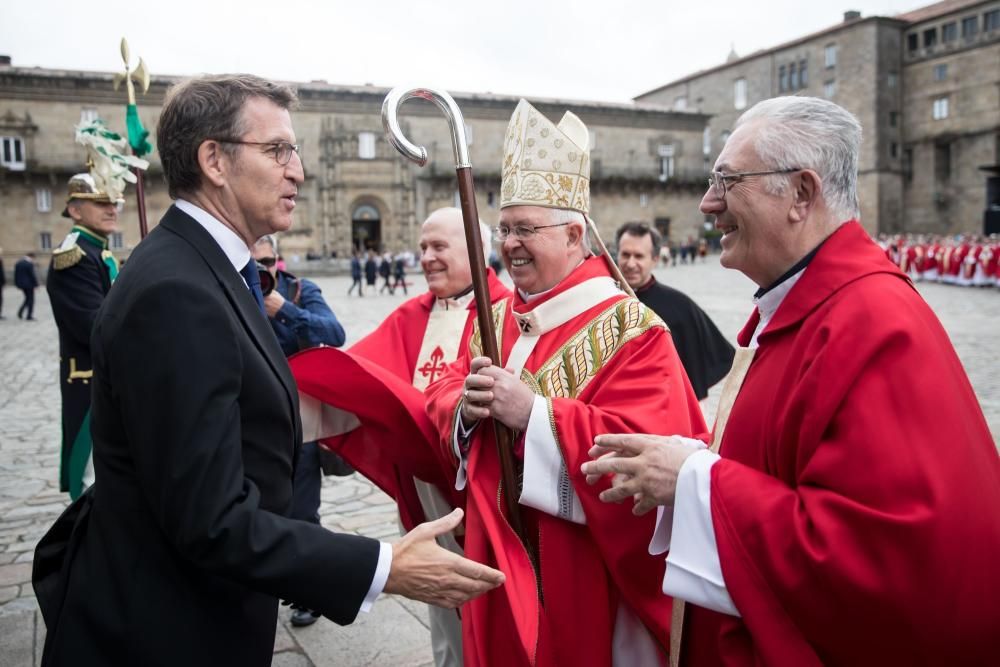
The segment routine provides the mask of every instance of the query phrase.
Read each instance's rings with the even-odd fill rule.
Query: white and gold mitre
[[[589,182],[590,178],[589,135],[587,128],[574,113],[567,111],[556,126],[525,100],[521,99],[512,116],[505,135],[501,195],[501,208],[518,205],[531,205],[574,210],[585,214],[589,213],[590,199]]]

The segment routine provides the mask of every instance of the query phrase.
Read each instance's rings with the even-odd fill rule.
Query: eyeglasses
[[[569,222],[559,223],[550,225],[528,226],[523,226],[519,225],[513,227],[503,224],[497,226],[492,229],[493,235],[496,240],[500,242],[505,241],[512,233],[518,241],[524,241],[532,238],[541,230],[551,228],[565,226],[573,223]]]
[[[267,146],[265,153],[271,153],[277,163],[281,166],[285,166],[290,162],[292,154],[300,152],[300,145],[286,142],[257,142],[237,140],[215,139],[221,143],[244,145]]]
[[[257,263],[269,268],[276,264],[276,257],[272,256],[267,257],[263,257],[256,259]]]
[[[749,172],[742,172],[730,174],[714,171],[710,172],[708,179],[708,185],[715,195],[721,199],[725,199],[727,192],[727,181],[731,181],[734,184],[741,182],[744,178],[752,176],[795,173],[803,168],[791,168],[789,169],[773,170]]]

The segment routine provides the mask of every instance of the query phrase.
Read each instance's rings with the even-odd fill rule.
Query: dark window
[[[898,123],[898,112],[894,111],[889,111],[889,123],[890,127],[897,127]]]
[[[657,230],[660,234],[664,244],[670,239],[670,228],[671,218],[666,217],[664,218],[655,218],[654,225]]]
[[[110,241],[110,247],[114,249],[122,249],[124,246],[123,233],[119,232],[113,232]]]
[[[52,250],[52,240],[50,232],[41,232],[39,236],[40,250]]]
[[[893,141],[890,145],[890,157],[894,159],[898,157],[898,144]]]
[[[973,16],[962,19],[962,34],[963,38],[970,39],[976,35],[978,31],[978,17]]]
[[[801,87],[805,88],[808,84],[808,75],[807,60],[804,59],[799,62],[799,75],[800,83]]]
[[[934,81],[944,81],[947,77],[947,64],[939,64],[934,67]]]
[[[924,31],[923,36],[924,48],[932,48],[936,44],[937,40],[937,28],[932,28]]]
[[[789,88],[792,90],[797,90],[799,87],[798,71],[795,63],[789,64]]]
[[[954,22],[947,23],[942,26],[942,42],[947,43],[955,40],[958,36],[958,32],[957,23],[953,21]]]
[[[782,65],[779,68],[779,92],[785,92],[787,89],[787,85],[788,81],[787,77],[786,66]]]
[[[983,31],[985,32],[1000,29],[1000,8],[983,13]]]
[[[918,51],[919,45],[919,37],[916,33],[912,33],[907,36],[908,51],[913,52]]]
[[[951,147],[949,143],[935,144],[934,162],[935,176],[936,181],[942,182],[950,180],[951,172]]]

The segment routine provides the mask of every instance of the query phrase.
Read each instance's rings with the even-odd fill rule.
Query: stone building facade
[[[287,257],[348,256],[354,247],[390,250],[416,249],[420,223],[434,208],[455,204],[456,192],[453,151],[447,122],[435,106],[416,99],[401,108],[402,123],[409,139],[428,148],[430,161],[423,169],[404,160],[385,140],[379,114],[387,89],[368,86],[353,87],[314,82],[293,84],[301,100],[293,119],[307,178],[299,189],[294,227],[282,237],[282,253]],[[69,175],[83,170],[84,150],[73,142],[73,128],[82,118],[99,117],[121,132],[125,127],[123,94],[112,89],[112,74],[16,67],[0,62],[0,132],[8,158],[0,168],[0,201],[5,215],[0,220],[0,247],[10,260],[31,249],[39,254],[39,264],[47,264],[47,252],[57,246],[71,225],[61,215]],[[607,237],[624,221],[641,220],[656,224],[676,242],[701,233],[704,221],[697,209],[706,177],[702,138],[708,116],[692,111],[675,111],[652,105],[532,99],[533,105],[556,122],[565,110],[572,110],[589,126],[592,145],[592,216]],[[497,223],[503,135],[518,98],[485,94],[453,94],[465,116],[481,218],[489,225]],[[147,210],[151,227],[170,205],[155,150],[146,179]],[[148,93],[138,99],[141,119],[154,134],[165,91],[177,78],[155,77]],[[136,207],[131,186],[118,233],[111,244],[124,258],[139,241]]]
[[[864,137],[859,166],[859,190],[862,223],[872,232],[982,233],[985,209],[1000,205],[1000,185],[996,182],[1000,160],[1000,0],[947,0],[895,17],[861,17],[858,12],[846,12],[842,23],[739,59],[732,53],[727,63],[675,81],[635,97],[636,102],[662,105],[677,109],[692,109],[711,115],[705,135],[705,153],[713,163],[738,116],[757,101],[780,95],[806,95],[829,98],[855,114],[864,126]]]

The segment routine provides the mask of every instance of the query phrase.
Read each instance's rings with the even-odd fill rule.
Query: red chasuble
[[[937,318],[905,277],[892,266],[856,221],[841,226],[824,244],[759,337],[759,347],[731,413],[711,480],[711,512],[725,584],[742,618],[724,616],[689,605],[682,660],[689,665],[789,665],[996,665],[1000,618],[1000,458],[966,374]],[[738,337],[746,346],[757,323],[755,316]]]
[[[424,360],[418,360],[435,297],[428,291],[404,303],[389,315],[378,328],[352,346],[347,353],[331,348],[318,348],[295,355],[289,361],[300,390],[303,394],[356,415],[361,423],[359,427],[345,434],[321,440],[323,445],[338,453],[354,467],[397,501],[403,526],[408,531],[426,520],[413,481],[413,476],[435,484],[453,505],[461,505],[461,495],[454,491],[454,476],[443,471],[441,454],[439,437],[425,414],[423,393],[411,385],[415,373],[423,373],[428,383],[440,379],[450,359],[434,355]],[[491,300],[495,302],[512,294],[489,268],[487,274]],[[460,349],[466,345],[475,316],[475,301],[470,301]]]
[[[596,497],[608,482],[589,487],[579,470],[597,434],[631,432],[704,435],[705,427],[700,409],[663,322],[647,307],[619,292],[614,296],[586,306],[582,313],[542,336],[527,360],[520,378],[547,401],[550,423],[573,488],[587,518],[584,526],[522,505],[520,510],[528,531],[538,539],[540,564],[537,572],[505,517],[498,458],[491,423],[480,423],[472,437],[468,465],[465,550],[468,557],[502,570],[508,576],[505,585],[463,606],[463,644],[466,666],[564,665],[608,667],[612,659],[612,636],[621,603],[635,614],[665,653],[669,643],[670,599],[660,593],[664,562],[648,557],[647,548],[655,516],[633,517],[630,504],[604,504]],[[527,305],[518,295],[494,307],[502,359],[505,365],[520,331],[511,310],[523,315],[588,279],[609,276],[602,258],[590,258],[548,294]],[[445,378],[428,389],[428,413],[449,444],[471,356],[462,356],[449,368]],[[477,327],[469,344],[472,357],[481,354]]]

